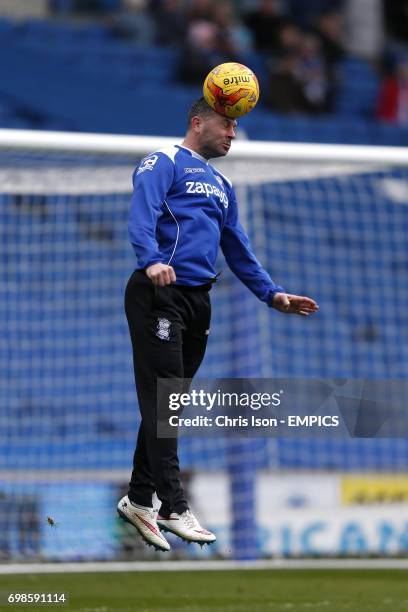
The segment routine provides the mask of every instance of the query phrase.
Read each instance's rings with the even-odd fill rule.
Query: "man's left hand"
[[[297,314],[303,316],[307,316],[319,310],[318,304],[312,299],[308,297],[282,293],[276,293],[273,302],[273,307],[282,312],[290,314]]]

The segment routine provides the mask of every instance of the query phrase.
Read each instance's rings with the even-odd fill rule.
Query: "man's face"
[[[238,122],[234,119],[230,119],[222,116],[214,112],[210,115],[206,117],[199,117],[195,127],[201,155],[208,159],[224,156],[228,153],[232,141],[235,137],[235,129]]]

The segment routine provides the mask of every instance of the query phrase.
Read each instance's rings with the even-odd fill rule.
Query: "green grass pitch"
[[[316,612],[324,611],[331,612],[345,611],[354,612],[394,612],[408,609],[407,571],[401,570],[253,570],[249,571],[226,571],[97,573],[0,576],[0,588],[2,599],[0,610],[54,610],[84,612],[258,612],[270,611],[291,612],[305,611]],[[65,592],[69,594],[69,604],[27,605],[5,604],[5,595],[9,592]]]

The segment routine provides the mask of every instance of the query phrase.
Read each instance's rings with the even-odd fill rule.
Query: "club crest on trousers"
[[[157,324],[157,328],[156,335],[159,339],[168,341],[170,338],[170,334],[171,322],[167,319],[166,318],[158,317]]]

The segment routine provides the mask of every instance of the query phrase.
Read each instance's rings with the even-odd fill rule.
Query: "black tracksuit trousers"
[[[209,292],[211,284],[198,287],[183,287],[175,285],[160,287],[154,285],[143,271],[136,270],[129,279],[125,294],[125,308],[132,343],[134,368],[141,420],[133,462],[133,470],[129,487],[129,497],[134,503],[152,507],[152,496],[155,490],[161,502],[160,515],[167,518],[172,511],[181,513],[188,508],[181,483],[179,463],[177,452],[177,438],[157,438],[157,378],[193,378],[204,357],[208,335],[211,311]]]

